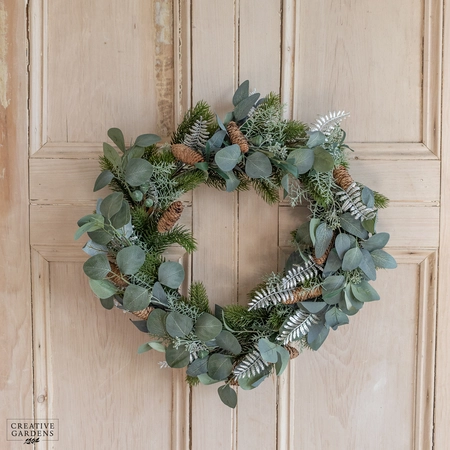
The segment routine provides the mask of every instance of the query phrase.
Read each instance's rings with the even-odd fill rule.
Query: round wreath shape
[[[236,385],[247,391],[256,387],[271,374],[282,375],[290,359],[297,357],[302,348],[319,349],[331,330],[349,323],[349,316],[356,314],[367,302],[378,300],[379,296],[369,282],[376,279],[376,269],[397,267],[394,258],[383,250],[389,239],[389,233],[376,231],[378,209],[386,207],[388,202],[386,197],[353,180],[348,171],[347,147],[340,123],[348,115],[340,110],[321,117],[309,128],[301,122],[283,119],[283,106],[278,95],[272,93],[261,99],[259,94],[250,92],[248,80],[239,86],[232,99],[234,109],[222,120],[212,113],[208,104],[202,100],[187,112],[169,144],[159,144],[160,138],[153,134],[140,135],[128,149],[122,133],[118,128],[109,129],[108,135],[117,148],[105,142],[100,160],[102,171],[95,182],[94,191],[110,186],[113,193],[98,201],[96,212],[79,219],[76,240],[87,231],[90,239],[83,249],[90,257],[83,266],[91,288],[106,309],[118,308],[136,315],[135,326],[151,338],[138,348],[139,354],[152,349],[165,353],[165,365],[175,368],[185,368],[189,385],[221,383],[217,393],[227,406],[235,407],[237,402]],[[254,189],[267,202],[276,203],[282,191],[293,207],[305,201],[310,209],[310,219],[292,232],[293,251],[283,272],[268,274],[250,294],[248,306],[232,304],[211,309],[205,288],[201,282],[193,282],[186,297],[178,291],[186,275],[182,265],[173,261],[166,261],[163,254],[170,245],[177,244],[190,253],[196,250],[196,242],[190,231],[176,223],[182,214],[183,206],[180,196],[203,183],[227,191]]]

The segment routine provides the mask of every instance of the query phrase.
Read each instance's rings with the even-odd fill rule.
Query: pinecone
[[[233,121],[230,121],[226,127],[232,144],[238,144],[242,153],[247,153],[249,149],[249,146],[247,140],[243,134],[240,130],[237,124]]]
[[[150,314],[154,309],[153,307],[149,306],[148,307],[142,310],[137,311],[133,311],[132,314],[143,320],[147,320]]]
[[[171,150],[176,159],[186,164],[193,166],[197,163],[204,162],[204,159],[202,155],[193,149],[184,144],[173,144]]]
[[[299,352],[295,347],[288,345],[285,346],[285,347],[287,351],[288,351],[290,355],[290,359],[293,359],[299,356]]]
[[[128,286],[128,283],[124,280],[119,268],[114,262],[110,262],[112,276],[110,277],[110,281],[116,286],[120,288],[124,288]]]
[[[158,222],[157,227],[158,233],[162,233],[170,231],[175,224],[181,216],[184,206],[181,201],[177,201],[172,203],[162,215]]]
[[[237,378],[233,376],[229,382],[229,385],[234,386],[239,386],[239,383]]]
[[[341,187],[343,190],[347,190],[349,186],[353,183],[353,179],[352,178],[345,167],[343,166],[339,166],[333,170],[333,176],[337,185]]]
[[[322,293],[322,289],[321,286],[318,286],[311,290],[307,290],[301,287],[300,287],[293,291],[290,298],[283,302],[285,304],[295,304],[295,303],[315,298],[319,297]]]

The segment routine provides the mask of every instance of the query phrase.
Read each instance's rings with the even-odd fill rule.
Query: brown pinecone
[[[333,176],[337,185],[341,187],[343,190],[347,190],[348,187],[353,183],[353,179],[352,178],[345,167],[343,166],[339,166],[333,170]]]
[[[181,216],[184,206],[181,201],[177,201],[172,203],[162,215],[158,222],[157,227],[158,233],[162,233],[170,231],[175,224]]]
[[[249,149],[249,146],[247,140],[243,134],[240,130],[237,124],[233,121],[230,121],[226,127],[232,144],[238,144],[242,153],[247,153]]]
[[[110,262],[112,276],[109,278],[112,283],[116,286],[120,288],[124,288],[128,286],[128,283],[121,276],[121,273],[119,268],[114,262]]]
[[[295,347],[288,345],[285,346],[285,347],[287,351],[288,351],[290,355],[290,359],[293,359],[299,356],[299,352]]]
[[[202,155],[193,149],[189,147],[184,144],[173,144],[172,147],[172,153],[176,159],[182,162],[193,166],[197,163],[204,162],[204,159]]]
[[[229,385],[234,386],[239,386],[239,383],[237,378],[233,376],[229,382]]]
[[[148,307],[142,310],[137,311],[133,311],[132,314],[143,320],[147,320],[150,314],[154,309],[153,307],[149,306]]]
[[[321,286],[318,286],[311,290],[300,287],[293,291],[290,298],[283,302],[285,304],[295,304],[295,303],[311,299],[318,297],[322,294],[322,290]]]

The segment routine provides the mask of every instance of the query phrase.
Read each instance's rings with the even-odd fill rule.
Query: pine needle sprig
[[[181,173],[174,178],[177,183],[177,187],[185,192],[187,192],[194,189],[200,185],[206,182],[207,175],[204,171],[197,169],[189,170]]]
[[[201,312],[205,312],[210,313],[209,301],[206,290],[205,286],[200,282],[195,282],[191,284],[189,291],[189,295],[188,299],[189,303],[196,307]]]
[[[171,144],[183,143],[186,136],[194,125],[197,120],[203,120],[209,123],[213,121],[215,117],[209,105],[205,101],[201,100],[191,109],[186,113],[177,129],[173,134],[171,140]]]

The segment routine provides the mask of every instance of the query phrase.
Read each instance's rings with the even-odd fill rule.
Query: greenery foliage
[[[159,145],[160,138],[152,133],[139,136],[131,147],[127,148],[121,131],[114,127],[107,132],[116,148],[105,142],[100,160],[101,172],[95,183],[95,192],[109,185],[112,193],[99,201],[95,212],[79,219],[75,239],[87,232],[91,240],[83,248],[90,257],[83,266],[92,289],[107,310],[115,306],[147,319],[133,323],[153,339],[139,347],[138,353],[154,350],[164,352],[167,365],[174,368],[186,367],[186,380],[191,386],[222,382],[217,394],[227,406],[236,407],[237,397],[233,386],[238,385],[244,389],[253,389],[271,374],[279,375],[285,370],[294,347],[318,350],[330,332],[349,323],[349,317],[355,314],[368,302],[378,300],[379,296],[369,282],[375,280],[377,268],[394,269],[397,262],[384,250],[390,234],[376,231],[378,209],[386,207],[389,201],[385,196],[353,181],[347,171],[345,135],[339,124],[348,115],[340,110],[319,118],[311,129],[301,122],[284,119],[284,108],[278,94],[272,93],[262,99],[250,93],[248,80],[239,86],[232,99],[233,109],[223,121],[214,115],[206,102],[200,101],[186,114],[171,139],[172,145]],[[249,293],[249,305],[231,304],[211,310],[206,290],[202,282],[193,282],[185,297],[178,291],[186,279],[183,265],[165,259],[164,252],[174,245],[181,246],[189,253],[196,251],[196,241],[189,230],[176,223],[183,209],[179,197],[203,183],[228,192],[253,189],[268,203],[278,203],[281,189],[293,207],[306,201],[310,211],[309,220],[291,233],[295,250],[289,257],[284,271],[271,274]],[[184,157],[182,152],[187,148],[191,157]],[[176,144],[182,149],[171,151]]]

